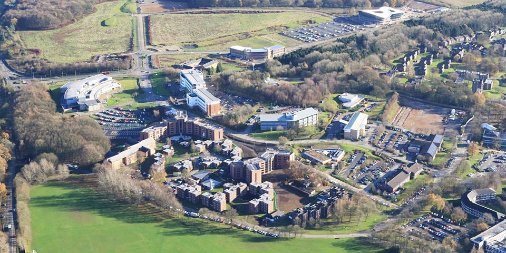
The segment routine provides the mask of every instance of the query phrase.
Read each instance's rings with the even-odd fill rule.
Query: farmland
[[[41,49],[41,57],[55,63],[69,63],[90,60],[92,56],[103,54],[125,52],[129,50],[129,45],[132,32],[132,18],[127,14],[120,11],[121,7],[126,1],[116,1],[114,2],[108,2],[96,5],[96,12],[74,23],[59,29],[40,31],[25,31],[19,32],[26,48],[37,49]]]
[[[281,31],[313,23],[323,23],[331,19],[318,14],[301,12],[280,12],[278,13],[240,14],[236,13],[232,14],[188,14],[154,15],[151,18],[151,25],[152,43],[156,45],[175,45],[179,46],[192,45],[198,47],[190,49],[196,51],[223,50],[235,44],[253,47],[261,47],[270,46],[276,44],[282,44],[288,47],[298,45],[298,41],[277,34]]]
[[[135,252],[236,252],[238,248],[245,252],[379,252],[379,248],[374,248],[356,239],[273,239],[234,229],[229,227],[186,218],[166,218],[163,213],[147,206],[131,207],[110,201],[102,195],[86,187],[78,187],[74,184],[66,183],[50,183],[34,187],[31,192],[30,206],[33,232],[33,241],[32,248],[38,252],[68,252],[68,248],[77,253],[94,252],[120,252],[124,253]]]

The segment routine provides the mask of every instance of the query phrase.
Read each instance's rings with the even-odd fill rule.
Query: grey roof
[[[181,74],[191,83],[194,84],[198,84],[205,83],[205,81],[203,78],[202,72],[195,70],[189,69],[191,70],[181,70]]]
[[[312,116],[319,114],[317,110],[313,108],[307,108],[302,110],[291,112],[279,114],[263,114],[259,115],[259,118],[260,122],[273,121],[296,121]]]
[[[203,100],[206,104],[217,103],[221,102],[219,101],[221,100],[217,98],[206,89],[200,88],[202,89],[196,89],[194,92],[197,96]]]
[[[284,49],[285,47],[281,45],[275,45],[268,48],[271,50]]]
[[[426,148],[427,149],[422,152],[422,153],[431,155],[433,157],[437,154],[438,150],[438,148],[434,143],[430,143],[432,144],[425,146]]]

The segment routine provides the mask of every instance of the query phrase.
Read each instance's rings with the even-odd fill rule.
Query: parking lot
[[[404,150],[409,139],[409,134],[398,131],[391,130],[387,130],[380,132],[376,128],[369,138],[368,143],[374,146],[390,153],[402,152]]]
[[[502,172],[506,171],[506,152],[500,152],[496,153],[486,153],[483,158],[479,162],[474,165],[474,169],[478,171],[479,172],[489,173],[491,172],[502,171]]]
[[[408,233],[419,238],[424,237],[431,240],[436,240],[442,242],[445,238],[449,237],[457,241],[462,240],[467,232],[465,228],[457,225],[449,219],[446,219],[434,213],[430,213],[418,218],[411,221],[407,224],[402,226]]]
[[[312,26],[304,27],[296,29],[283,32],[281,34],[288,37],[301,41],[308,43],[326,40],[349,34],[356,31],[364,30],[369,27],[375,27],[376,25],[352,23],[349,17],[344,17],[342,18],[336,18],[334,21]]]
[[[131,110],[116,108],[112,108],[96,113],[93,115],[95,119],[102,127],[104,131],[105,135],[111,139],[120,139],[137,138],[142,130],[146,127],[148,122],[151,117],[149,112],[144,109],[142,110]]]

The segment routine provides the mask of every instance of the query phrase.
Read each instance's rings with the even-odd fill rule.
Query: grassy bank
[[[126,52],[129,48],[130,38],[132,34],[132,17],[128,14],[122,12],[121,7],[126,1],[117,1],[113,2],[108,2],[96,5],[96,12],[72,24],[58,29],[42,31],[25,31],[19,32],[26,48],[35,48],[41,50],[41,57],[52,62],[61,63],[69,63],[88,60],[93,56],[102,54]]]

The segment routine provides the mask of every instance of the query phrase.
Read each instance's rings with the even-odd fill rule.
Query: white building
[[[121,85],[110,77],[102,74],[98,74],[81,80],[67,83],[59,89],[63,93],[62,106],[65,110],[68,109],[76,108],[83,111],[93,111],[101,109],[101,100],[105,100],[112,94],[121,91]]]
[[[260,130],[264,131],[280,129],[288,129],[296,127],[302,127],[313,126],[318,124],[318,111],[313,108],[306,108],[306,109],[290,112],[278,114],[263,114],[259,115]]]
[[[363,113],[357,112],[355,112],[352,116],[350,120],[344,129],[344,138],[350,140],[358,140],[366,135],[366,128],[368,117],[368,115]]]
[[[206,83],[204,79],[203,73],[199,71],[191,69],[187,69],[189,70],[181,70],[180,75],[180,85],[184,88],[187,93],[191,93],[195,89],[207,88],[206,87]]]
[[[470,239],[474,244],[476,248],[482,248],[487,253],[506,253],[506,220],[504,220],[499,223],[478,235]]]
[[[404,12],[398,9],[384,6],[377,9],[364,10],[360,10],[359,13],[359,17],[364,20],[372,21],[381,23],[383,22],[387,22],[393,20],[400,19],[404,14]]]
[[[342,103],[343,107],[348,108],[352,108],[360,104],[364,99],[364,97],[363,96],[355,95],[356,94],[343,93],[343,94],[339,96],[339,99]]]
[[[193,107],[197,107],[211,117],[220,114],[221,110],[221,101],[213,95],[207,90],[206,83],[203,76],[202,72],[193,69],[191,70],[182,70],[180,73],[180,84],[187,94],[187,102],[188,106]]]

